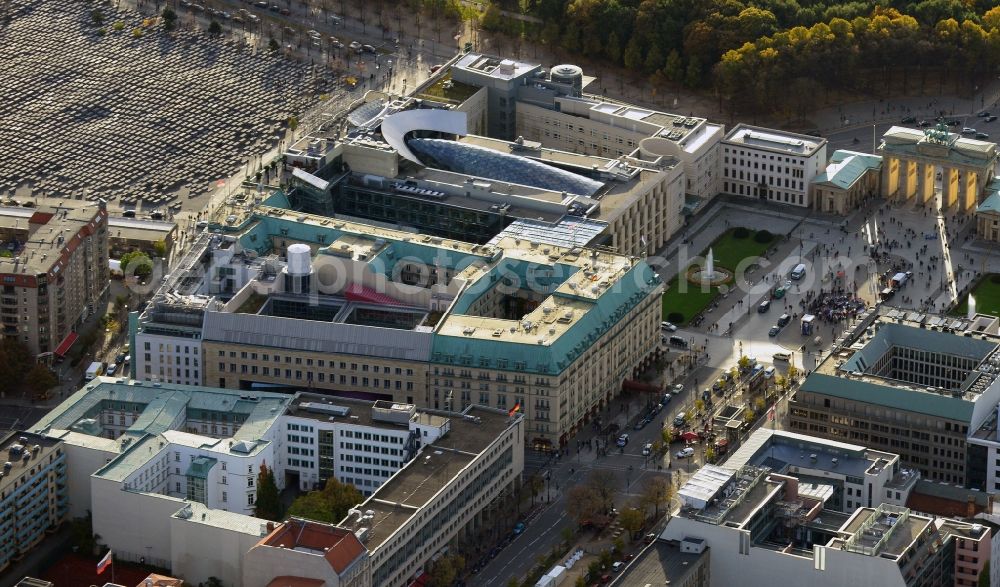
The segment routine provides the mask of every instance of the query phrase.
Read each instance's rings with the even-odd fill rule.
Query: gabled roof
[[[316,556],[323,556],[338,575],[344,573],[352,564],[366,553],[365,547],[351,530],[328,524],[301,519],[293,518],[279,526],[269,535],[261,540],[260,544],[271,547],[284,548]]]

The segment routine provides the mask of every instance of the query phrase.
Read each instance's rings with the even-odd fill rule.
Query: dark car
[[[779,326],[775,325],[770,328],[768,332],[768,336],[771,337],[777,337],[781,330]]]
[[[984,118],[991,116],[990,112],[986,111],[984,111],[977,114],[977,117]]]
[[[931,125],[931,122],[930,122],[926,120],[921,120],[916,124],[920,127],[927,127]]]
[[[125,360],[126,355],[123,353],[119,353],[116,357],[114,362],[117,364],[122,364]]]
[[[985,118],[985,122],[987,122],[987,123],[995,121],[997,118],[998,117],[994,115],[990,115],[986,117]]]
[[[907,116],[907,117],[902,118],[901,123],[904,124],[909,124],[916,123],[917,121],[916,117],[911,116]]]
[[[974,135],[976,139],[984,140],[989,138],[989,134],[987,133],[982,132],[978,132]]]

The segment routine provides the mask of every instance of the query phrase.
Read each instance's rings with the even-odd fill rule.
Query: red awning
[[[59,345],[55,351],[55,355],[62,357],[66,354],[78,338],[78,334],[75,332],[70,332],[63,340]]]

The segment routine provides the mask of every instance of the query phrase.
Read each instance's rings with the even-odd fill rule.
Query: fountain
[[[714,267],[714,257],[713,250],[710,248],[707,255],[705,267],[700,276],[702,280],[710,282],[714,279],[716,275]]]
[[[968,301],[967,318],[971,320],[975,317],[976,313],[976,303],[975,299],[972,294],[969,294]]]
[[[733,277],[730,271],[715,266],[713,250],[710,248],[706,255],[705,262],[700,269],[695,269],[696,265],[689,268],[687,275],[688,281],[696,285],[711,286],[718,286],[730,280]]]

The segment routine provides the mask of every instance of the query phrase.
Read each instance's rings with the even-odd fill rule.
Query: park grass
[[[988,274],[983,276],[971,291],[976,301],[976,309],[977,313],[988,314],[996,316],[1000,316],[1000,274]],[[968,297],[966,296],[961,302],[952,309],[950,313],[956,316],[966,316],[968,309]]]
[[[699,286],[686,281],[686,268],[668,283],[662,298],[662,316],[665,321],[670,313],[679,313],[684,317],[680,324],[685,324],[693,317],[704,310],[718,295],[718,287],[712,287],[706,290]],[[735,227],[720,235],[711,245],[716,265],[734,271],[745,258],[761,256],[773,244],[773,240],[767,243],[758,243],[753,238],[757,231],[751,230],[748,238],[738,239],[733,236]],[[707,248],[701,252],[702,257],[708,253]],[[682,281],[685,286],[681,291]]]

